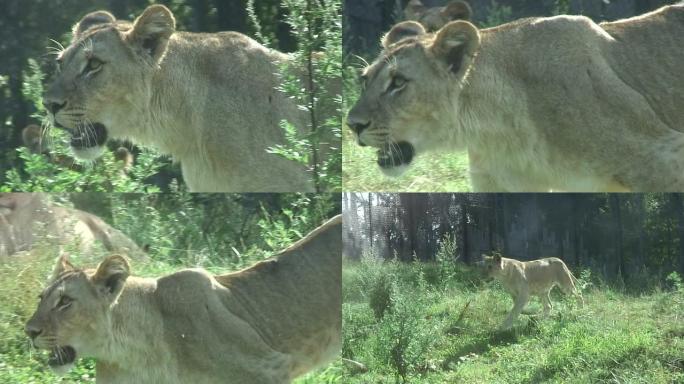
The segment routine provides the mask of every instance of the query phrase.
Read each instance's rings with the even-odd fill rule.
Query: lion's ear
[[[480,44],[480,34],[476,27],[467,21],[454,21],[447,24],[437,32],[435,39],[430,49],[436,58],[440,59],[446,63],[452,73],[458,73],[462,70],[467,69],[471,63]]]
[[[92,281],[97,287],[99,291],[108,294],[112,294],[115,298],[120,293],[126,280],[130,274],[130,269],[128,261],[123,256],[117,255],[107,256],[107,258],[99,264],[95,273],[92,277]]]
[[[65,272],[70,271],[75,269],[68,259],[68,254],[62,253],[57,259],[50,278],[51,282],[56,280],[59,276]]]
[[[112,23],[116,21],[115,17],[111,13],[104,11],[99,11],[90,13],[85,16],[74,26],[72,30],[73,38],[77,39],[86,31],[95,25],[106,24]]]
[[[441,12],[448,20],[452,21],[459,20],[463,20],[470,21],[472,16],[472,9],[468,3],[462,0],[458,0],[450,3],[446,6],[444,8]]]
[[[131,44],[138,50],[151,57],[155,63],[159,62],[163,56],[166,50],[170,36],[175,32],[175,19],[171,11],[163,5],[156,4],[148,7],[144,11],[135,21],[133,27],[129,32],[126,39]]]
[[[424,28],[420,23],[413,21],[405,21],[395,25],[382,39],[382,46],[386,49],[393,44],[403,39],[408,37],[421,35],[426,32]]]
[[[427,9],[423,3],[419,0],[411,0],[405,8],[404,13],[405,18],[410,20],[414,20],[419,19],[422,15]]]

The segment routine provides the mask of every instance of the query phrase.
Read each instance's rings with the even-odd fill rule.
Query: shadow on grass
[[[593,369],[600,367],[596,374],[595,380],[600,381],[613,379],[612,372],[617,368],[628,362],[633,362],[640,359],[649,359],[654,357],[648,355],[648,351],[642,346],[637,346],[618,355],[614,355],[606,354],[597,359],[591,359],[590,363]],[[553,378],[558,373],[563,371],[567,367],[573,370],[578,369],[576,364],[571,365],[571,361],[567,359],[558,364],[545,365],[536,369],[532,375],[531,382],[546,382]]]
[[[449,369],[455,363],[459,363],[462,357],[473,354],[480,355],[488,351],[493,347],[517,343],[521,337],[534,335],[539,332],[539,324],[536,318],[532,317],[523,325],[506,330],[500,329],[485,331],[476,335],[473,341],[462,346],[446,357],[442,365],[443,369]]]

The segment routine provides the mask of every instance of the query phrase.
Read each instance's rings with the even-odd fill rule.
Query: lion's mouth
[[[413,145],[405,141],[402,141],[397,143],[391,143],[387,144],[378,150],[378,157],[377,162],[380,167],[386,169],[410,164],[414,156],[415,152]]]
[[[84,149],[103,146],[107,139],[107,131],[104,125],[100,123],[95,123],[91,124],[78,124],[75,129],[69,131],[71,135],[70,144],[72,148],[79,149]]]
[[[69,346],[62,347],[56,347],[51,350],[51,354],[48,360],[49,366],[54,367],[59,367],[70,364],[74,363],[76,356],[76,352],[74,348]]]

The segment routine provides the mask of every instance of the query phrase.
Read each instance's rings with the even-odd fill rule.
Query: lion
[[[402,173],[418,154],[439,150],[454,151],[467,149],[473,191],[684,191],[684,110],[678,101],[684,99],[684,76],[681,70],[684,54],[676,37],[684,34],[684,4],[666,6],[638,17],[598,24],[583,16],[563,16],[524,19],[481,31],[467,21],[453,21],[434,33],[427,33],[419,23],[407,21],[394,26],[381,42],[384,48],[378,59],[363,70],[364,90],[348,115],[347,124],[357,134],[359,143],[378,148],[378,165],[388,174]]]
[[[438,30],[451,21],[458,20],[471,20],[472,16],[472,9],[467,2],[460,0],[453,0],[444,6],[431,7],[427,7],[419,0],[411,0],[404,9],[404,19],[411,20],[419,22],[427,31],[432,32]]]
[[[98,383],[224,383],[265,384],[286,383],[336,357],[341,352],[341,217],[338,215],[271,259],[238,272],[221,275],[213,275],[201,269],[186,269],[158,278],[131,277],[128,260],[120,255],[109,256],[94,269],[77,269],[64,257],[59,258],[47,287],[42,292],[37,310],[26,324],[25,331],[37,348],[50,350],[49,366],[58,372],[66,372],[79,357],[94,357],[96,361],[96,379]]]
[[[574,295],[582,306],[584,301],[580,292],[575,285],[575,278],[561,259],[553,257],[524,262],[509,258],[502,257],[499,253],[495,252],[492,256],[482,254],[483,260],[479,263],[487,275],[500,281],[506,290],[513,297],[514,305],[501,327],[503,329],[510,329],[515,321],[529,301],[531,295],[537,296],[541,301],[543,308],[543,317],[547,317],[552,309],[552,305],[549,294],[552,288],[557,285],[566,295]]]
[[[77,158],[91,160],[100,157],[108,138],[129,140],[137,144],[154,147],[180,163],[184,180],[192,192],[307,192],[315,189],[307,166],[269,152],[271,148],[288,144],[280,122],[286,120],[304,133],[309,115],[297,107],[296,102],[280,91],[280,67],[293,61],[290,56],[265,47],[245,35],[235,32],[203,33],[178,32],[173,14],[164,5],[151,5],[133,22],[119,21],[109,12],[101,11],[88,14],[74,26],[72,43],[57,56],[58,72],[42,100],[52,126],[65,129],[70,135],[70,145]]]
[[[80,210],[59,206],[49,203],[45,195],[38,193],[0,193],[0,256],[8,256],[19,252],[31,250],[35,245],[41,242],[56,246],[55,251],[60,252],[68,246],[74,246],[81,253],[91,253],[95,250],[98,243],[108,252],[124,252],[136,258],[146,258],[144,252],[130,239],[126,235],[110,226],[97,216]]]

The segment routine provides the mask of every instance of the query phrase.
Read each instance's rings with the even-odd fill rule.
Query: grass
[[[376,163],[376,148],[358,146],[349,129],[343,129],[343,158],[342,162],[343,190],[350,191],[361,191],[378,192],[391,191],[414,192],[465,192],[472,191],[468,177],[468,161],[466,152],[451,154],[440,153],[419,155],[406,173],[399,177],[388,177],[382,173]]]
[[[54,249],[35,249],[30,253],[25,253],[0,261],[0,383],[30,383],[34,384],[51,383],[84,383],[95,382],[95,361],[90,359],[80,359],[76,367],[65,376],[60,378],[48,368],[46,352],[37,352],[31,349],[27,338],[23,332],[24,325],[37,306],[39,294],[52,269],[55,257]],[[342,368],[339,361],[296,380],[294,384],[326,384],[341,383]],[[140,276],[158,276],[175,271],[179,268],[160,262],[144,262],[133,259],[132,264],[133,274]],[[71,256],[76,265],[93,266],[105,255],[96,254],[87,259]],[[225,272],[233,268],[226,267],[211,272]]]
[[[565,298],[556,288],[551,296],[554,306],[550,318],[541,319],[537,316],[521,315],[512,330],[497,331],[513,302],[497,283],[489,283],[471,271],[437,264],[402,264],[391,262],[381,263],[365,260],[361,263],[346,262],[343,271],[343,300],[344,338],[343,357],[363,363],[369,370],[364,373],[347,369],[345,383],[570,383],[684,383],[684,289],[669,291],[656,291],[636,296],[623,294],[607,288],[591,288],[584,292],[585,307],[580,309],[572,298]],[[377,300],[378,291],[387,291],[391,297],[382,317],[368,304],[383,305],[388,301]],[[541,310],[541,305],[534,300],[530,310]],[[401,324],[411,325],[401,331]]]

